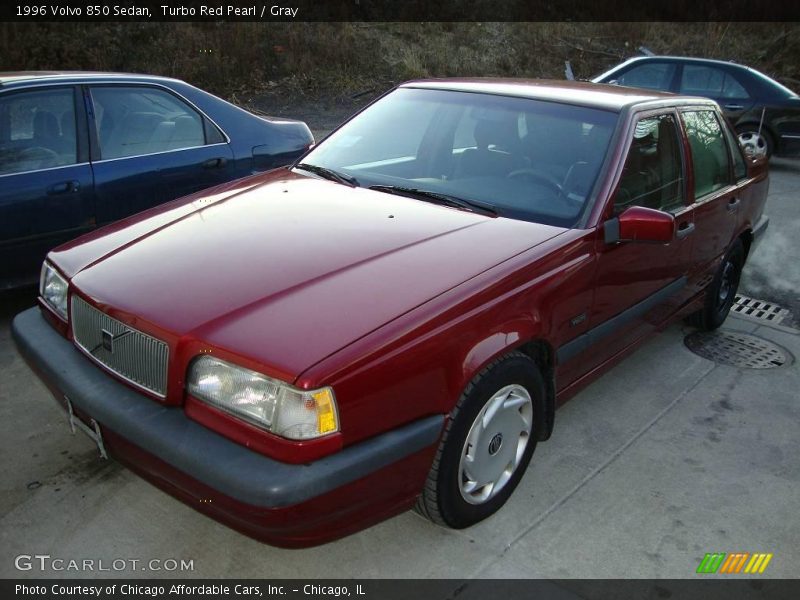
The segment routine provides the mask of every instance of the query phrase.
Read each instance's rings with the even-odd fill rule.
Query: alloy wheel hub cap
[[[459,488],[463,499],[472,504],[483,504],[500,492],[512,477],[521,461],[530,440],[532,428],[533,406],[531,396],[523,386],[514,384],[502,388],[493,395],[480,411],[472,425],[462,449],[459,467]]]
[[[761,135],[756,132],[744,132],[739,134],[738,138],[742,146],[754,156],[765,156],[767,152],[767,145],[766,140],[763,135]]]

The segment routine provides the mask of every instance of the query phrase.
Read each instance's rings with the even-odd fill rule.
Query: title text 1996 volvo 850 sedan
[[[442,80],[404,84],[370,105],[291,167],[223,185],[121,221],[52,251],[42,269],[40,306],[17,315],[12,328],[18,348],[67,409],[71,423],[89,433],[101,448],[156,484],[201,511],[259,539],[283,546],[311,545],[345,535],[414,506],[434,522],[456,528],[467,527],[499,510],[518,484],[538,443],[552,434],[555,407],[671,319],[684,314],[705,329],[719,326],[728,314],[744,262],[768,225],[763,212],[768,184],[765,160],[746,157],[713,101],[588,84],[529,81]]]

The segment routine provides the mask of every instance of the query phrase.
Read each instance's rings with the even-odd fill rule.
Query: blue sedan
[[[256,172],[288,164],[310,147],[314,138],[304,122],[259,117],[182,81],[160,77],[124,74],[37,72],[0,73],[0,291],[34,282],[47,250],[97,227],[186,194]]]
[[[800,150],[800,98],[796,93],[764,74],[752,68],[731,62],[688,57],[644,56],[632,58],[593,78],[595,83],[613,83],[625,86],[675,92],[683,95],[704,96],[717,101],[725,115],[734,125],[743,148],[752,155],[795,154]]]

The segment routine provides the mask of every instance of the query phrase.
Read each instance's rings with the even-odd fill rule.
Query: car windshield
[[[584,212],[606,153],[618,115],[608,111],[553,102],[478,93],[412,88],[399,88],[373,104],[326,139],[301,161],[319,176],[394,193],[400,192],[430,201],[447,197],[449,206],[460,207],[452,200],[462,200],[464,209],[481,207],[501,216],[572,228]]]

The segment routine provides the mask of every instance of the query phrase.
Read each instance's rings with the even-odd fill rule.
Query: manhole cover
[[[765,339],[747,334],[729,331],[717,331],[713,332],[695,332],[687,336],[684,341],[686,345],[691,351],[700,356],[718,363],[737,367],[759,369],[775,368],[790,364],[792,360],[791,354],[785,349]]]

